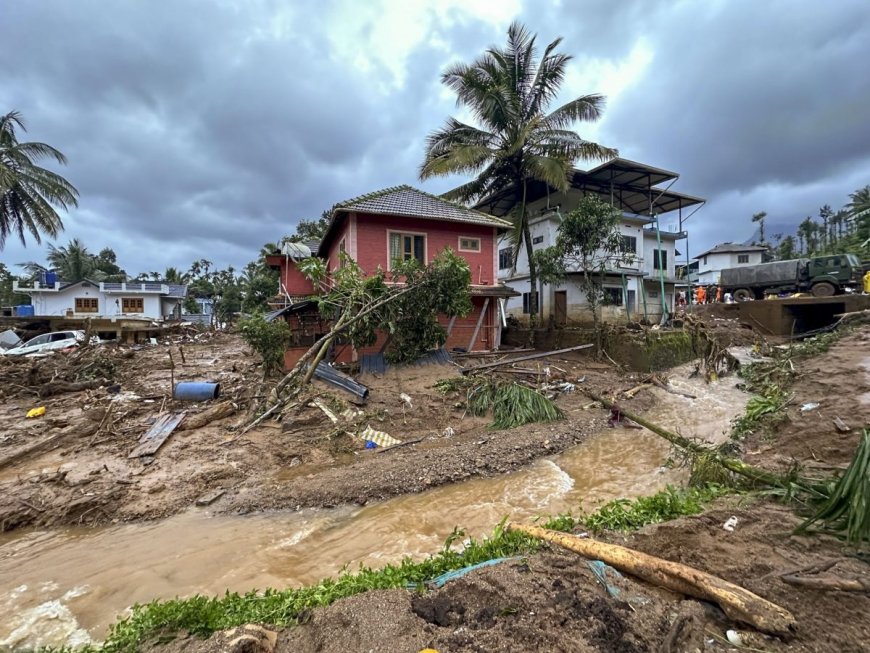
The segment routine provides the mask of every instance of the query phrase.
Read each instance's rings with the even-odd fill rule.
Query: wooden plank
[[[218,488],[201,496],[195,501],[195,505],[200,507],[209,506],[226,493],[226,489]]]
[[[488,309],[490,301],[490,297],[486,297],[479,317],[477,322],[472,336],[468,346],[468,351],[473,351],[476,340],[482,323],[484,319]]]
[[[461,373],[466,374],[473,371],[476,371],[508,365],[513,363],[547,357],[594,347],[594,344],[585,344],[572,347],[533,354],[491,363],[487,363],[471,367],[460,369]]]
[[[128,456],[128,458],[134,458],[149,455],[154,455],[169,437],[175,429],[182,421],[187,413],[183,411],[178,413],[167,413],[159,417],[143,436],[139,439],[139,444]]]

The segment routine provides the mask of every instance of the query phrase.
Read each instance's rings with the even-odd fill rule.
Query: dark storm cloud
[[[374,56],[363,71],[353,61],[380,45],[368,5],[306,2],[111,2],[57,0],[37,3],[5,3],[0,20],[0,56],[16,64],[4,70],[0,110],[20,109],[31,127],[28,137],[58,146],[71,160],[63,172],[82,192],[81,208],[68,216],[62,240],[79,235],[94,249],[112,245],[130,271],[161,269],[203,257],[238,267],[255,256],[261,244],[289,233],[299,218],[314,218],[337,201],[389,185],[416,182],[425,135],[455,110],[451,99],[442,97],[439,75],[449,61],[473,59],[487,46],[504,42],[503,29],[456,10],[423,26],[425,34],[403,61],[400,74]],[[838,206],[850,191],[870,181],[870,128],[865,118],[870,101],[870,84],[863,69],[870,58],[870,5],[864,0],[843,1],[826,5],[786,2],[566,1],[528,4],[520,17],[545,42],[564,35],[563,50],[576,55],[575,67],[596,59],[620,64],[641,40],[653,59],[638,78],[611,101],[599,132],[601,142],[618,147],[624,155],[682,173],[679,189],[711,200],[691,223],[695,242],[745,238],[752,234],[747,215],[763,208],[778,218],[796,221],[825,202]],[[1,256],[6,263],[42,258],[42,249],[32,245],[26,251],[10,240]],[[456,180],[427,181],[428,190],[443,191]],[[746,226],[734,227],[734,216],[746,217]],[[389,11],[404,11],[398,2]]]
[[[870,182],[870,77],[865,73],[870,56],[870,4],[863,0],[846,0],[830,3],[800,3],[781,1],[731,0],[727,2],[619,2],[563,3],[560,12],[574,12],[575,20],[566,20],[567,13],[527,10],[527,21],[539,15],[545,21],[536,25],[542,34],[565,36],[564,47],[576,55],[580,66],[585,56],[623,58],[640,39],[651,52],[653,58],[639,78],[610,103],[600,128],[600,142],[620,148],[622,155],[681,173],[675,189],[706,197],[710,202],[690,221],[692,239],[703,244],[749,238],[754,230],[748,217],[764,209],[778,222],[795,223],[825,203],[838,207],[847,201],[847,193]]]
[[[31,127],[30,138],[48,141],[63,150],[72,163],[63,171],[82,191],[81,208],[67,217],[65,238],[80,234],[93,249],[112,245],[131,270],[183,265],[200,255],[237,266],[255,256],[261,244],[291,232],[299,217],[316,217],[336,201],[386,185],[414,181],[426,129],[435,125],[434,119],[424,115],[439,103],[423,99],[435,92],[442,61],[423,45],[408,58],[405,84],[387,93],[383,88],[392,78],[384,69],[364,74],[336,58],[329,47],[330,12],[295,3],[292,10],[268,3],[235,5],[175,2],[169,13],[154,13],[145,2],[16,4],[6,15],[2,32],[3,50],[27,54],[5,82],[4,103],[22,111]],[[9,243],[3,257],[10,262],[42,256]],[[32,38],[38,27],[40,43]]]

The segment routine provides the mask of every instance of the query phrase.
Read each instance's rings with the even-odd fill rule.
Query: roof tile
[[[406,185],[402,185],[381,190],[336,204],[334,210],[352,211],[358,213],[378,214],[408,216],[507,228],[511,226],[507,221],[472,209]]]

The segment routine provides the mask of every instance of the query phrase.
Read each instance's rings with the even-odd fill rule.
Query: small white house
[[[687,237],[681,229],[683,210],[703,204],[703,199],[658,188],[654,184],[677,179],[677,174],[623,159],[615,159],[588,172],[574,170],[570,179],[571,185],[565,193],[530,185],[528,205],[533,251],[554,245],[563,215],[575,209],[584,193],[594,193],[623,212],[618,228],[622,236],[624,247],[629,253],[628,257],[605,261],[606,274],[602,284],[606,295],[600,314],[604,320],[617,321],[646,319],[653,322],[658,321],[664,311],[671,315],[674,310],[676,275],[676,241]],[[581,285],[583,270],[569,270],[566,282],[560,285],[539,285],[540,316],[557,326],[591,321],[591,314]],[[514,251],[506,236],[501,238],[498,251],[498,279],[523,294],[506,300],[506,313],[525,323],[531,311],[529,267],[525,244],[518,251],[515,271],[512,264]],[[476,208],[503,216],[514,199],[508,195],[484,200]]]
[[[181,315],[182,304],[187,293],[187,287],[183,285],[149,282],[133,282],[113,283],[85,280],[73,283],[56,282],[50,286],[35,282],[30,286],[20,286],[17,281],[12,285],[15,292],[29,295],[35,316],[60,316],[74,318],[115,318],[119,317],[142,318],[158,321],[176,318]]]
[[[694,257],[698,262],[697,276],[691,275],[701,285],[715,285],[719,283],[721,269],[725,269],[759,264],[763,262],[763,254],[766,250],[765,246],[745,245],[730,243],[722,243]]]

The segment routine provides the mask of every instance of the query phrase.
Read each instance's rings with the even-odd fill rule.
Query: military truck
[[[731,292],[735,300],[762,299],[769,294],[810,292],[817,297],[826,297],[861,288],[863,268],[861,263],[854,254],[840,254],[810,258],[805,258],[724,269],[720,273],[720,286],[724,292]]]

